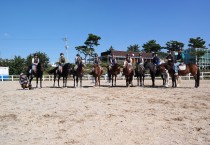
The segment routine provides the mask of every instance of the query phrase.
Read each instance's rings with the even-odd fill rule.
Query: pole
[[[68,38],[66,34],[66,37],[64,39],[65,43],[66,55],[66,62],[68,62]]]

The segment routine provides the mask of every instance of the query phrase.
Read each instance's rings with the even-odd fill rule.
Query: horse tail
[[[200,70],[198,66],[197,75],[197,87],[199,87],[200,81]]]
[[[53,68],[53,69],[48,71],[48,74],[52,74],[56,72],[55,71],[59,68],[57,67]]]

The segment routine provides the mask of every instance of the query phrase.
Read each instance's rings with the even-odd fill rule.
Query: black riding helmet
[[[76,56],[80,56],[78,53]]]
[[[37,53],[34,53],[34,57],[37,56]]]
[[[60,52],[60,56],[65,54],[61,53]]]

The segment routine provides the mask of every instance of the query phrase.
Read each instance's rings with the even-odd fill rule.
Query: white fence
[[[0,81],[19,81],[19,75],[10,75],[6,78],[5,79],[3,75],[0,75]],[[201,72],[200,78],[202,79],[200,80],[210,80],[210,72]],[[53,75],[43,75],[43,81],[53,81]],[[183,76],[182,75],[182,79],[186,80],[190,80],[194,78],[193,77],[190,73],[189,75]],[[84,75],[83,79],[86,80],[92,80],[92,76],[90,75]],[[117,79],[120,80],[124,80],[125,78],[124,76],[120,75],[118,75]],[[100,78],[103,80],[107,80],[108,76],[106,75],[104,75]],[[151,79],[150,76],[150,74],[146,74],[145,77],[145,79]],[[72,78],[73,80],[72,75],[71,77],[67,78],[71,80]],[[156,77],[157,79],[161,79],[161,77]],[[136,79],[136,77],[133,78]],[[35,80],[34,78],[33,80]]]

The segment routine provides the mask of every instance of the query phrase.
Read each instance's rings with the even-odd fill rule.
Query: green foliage
[[[206,51],[205,42],[201,37],[196,37],[198,38],[190,38],[188,46],[191,48],[189,49],[192,49],[190,54],[192,57],[193,55],[195,59],[197,55],[197,62],[199,62],[199,60],[204,54],[205,56]],[[201,49],[196,49],[199,48]]]
[[[21,73],[26,73],[27,67],[25,67],[25,59],[20,57],[21,56],[15,56],[14,59],[10,60],[8,67],[9,65],[9,74],[12,75],[17,75]]]
[[[183,48],[184,47],[184,43],[176,41],[170,40],[172,41],[168,41],[166,44],[166,48],[167,50],[171,50],[178,51],[179,48]]]
[[[131,51],[134,52],[140,52],[139,48],[141,47],[137,44],[133,44],[135,45],[131,45],[127,47],[127,52]]]
[[[191,48],[206,48],[205,45],[205,41],[200,37],[196,37],[198,38],[190,38],[188,46]]]
[[[110,48],[106,51],[110,51],[115,50],[112,45],[111,47],[110,45]]]
[[[147,53],[158,52],[162,49],[160,45],[156,43],[156,40],[152,40],[148,41],[145,45],[144,43],[142,47],[144,48],[142,51]]]
[[[97,42],[102,38],[98,36],[93,34],[89,34],[89,35],[85,42],[83,43],[86,45],[74,47],[76,48],[76,50],[85,55],[85,63],[86,61],[87,56],[93,56],[95,54],[95,50],[94,46],[98,47],[96,46],[101,45]]]

